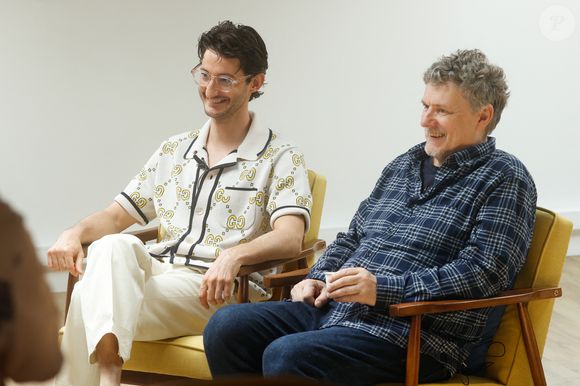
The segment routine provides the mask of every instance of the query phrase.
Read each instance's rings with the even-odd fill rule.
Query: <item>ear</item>
[[[259,73],[261,74],[258,74],[253,77],[252,78],[250,82],[250,90],[252,93],[258,91],[263,85],[265,81],[265,74],[263,73]]]
[[[487,129],[494,115],[494,109],[492,105],[491,104],[487,104],[480,110],[479,115],[479,120],[477,124],[477,128]]]

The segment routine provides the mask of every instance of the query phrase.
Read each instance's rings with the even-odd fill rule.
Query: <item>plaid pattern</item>
[[[370,196],[361,203],[346,233],[340,233],[312,269],[309,278],[324,280],[323,272],[350,267],[364,267],[377,277],[377,301],[375,307],[354,303],[330,302],[331,310],[323,327],[339,325],[360,329],[405,348],[410,325],[407,319],[388,317],[388,305],[401,302],[454,298],[478,298],[492,296],[511,287],[516,274],[522,267],[530,244],[535,218],[536,192],[533,180],[521,162],[513,156],[495,148],[495,138],[489,138],[486,142],[452,154],[437,172],[432,186],[421,192],[420,162],[427,157],[422,143],[397,158],[385,168]],[[425,316],[422,325],[422,352],[431,355],[442,363],[453,373],[467,357],[469,349],[481,336],[489,311],[485,309]]]

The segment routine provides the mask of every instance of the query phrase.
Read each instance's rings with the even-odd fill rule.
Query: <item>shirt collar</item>
[[[272,136],[272,132],[269,128],[262,126],[255,113],[251,112],[250,113],[252,121],[248,132],[242,143],[240,145],[237,150],[237,157],[246,160],[256,160],[265,151],[271,140]]]
[[[452,154],[445,160],[444,165],[451,166],[455,165],[460,166],[464,166],[476,161],[481,158],[494,152],[496,148],[495,146],[496,142],[495,137],[487,137],[486,141],[456,152]],[[413,159],[421,161],[429,156],[425,152],[424,148],[425,146],[425,142],[414,146],[408,152],[409,156]]]
[[[251,120],[251,124],[247,134],[239,147],[230,154],[238,159],[255,160],[264,152],[271,140],[272,136],[272,131],[268,128],[262,125],[257,118],[255,112],[250,112]],[[207,155],[205,146],[209,132],[211,120],[208,120],[200,130],[196,138],[194,138],[190,147],[185,153],[184,157],[189,159],[194,157],[194,155]]]

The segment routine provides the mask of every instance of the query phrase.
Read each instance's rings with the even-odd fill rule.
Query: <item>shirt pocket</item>
[[[216,204],[215,211],[217,221],[223,229],[230,231],[240,231],[250,229],[256,220],[256,207],[255,202],[256,200],[257,188],[225,186],[227,187],[217,189],[214,195],[214,200]]]

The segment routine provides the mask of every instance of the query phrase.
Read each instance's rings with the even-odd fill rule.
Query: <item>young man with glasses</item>
[[[309,225],[309,211],[312,200],[303,156],[295,147],[259,121],[257,115],[248,110],[249,101],[260,96],[267,67],[267,52],[263,40],[253,28],[225,21],[200,36],[198,47],[199,64],[191,71],[209,120],[201,129],[175,136],[162,143],[138,174],[104,211],[91,215],[63,233],[49,252],[49,266],[77,275],[82,273],[82,244],[96,240],[89,248],[86,271],[74,289],[62,343],[67,369],[57,381],[57,385],[119,385],[122,362],[129,358],[132,340],[151,340],[201,333],[209,317],[222,305],[233,302],[234,280],[241,266],[294,255],[300,251],[303,236]],[[118,233],[134,223],[146,224],[155,218],[159,218],[161,234],[158,243],[146,246],[133,236]],[[250,300],[265,298],[269,295],[261,286],[261,274],[253,274],[250,279]]]

